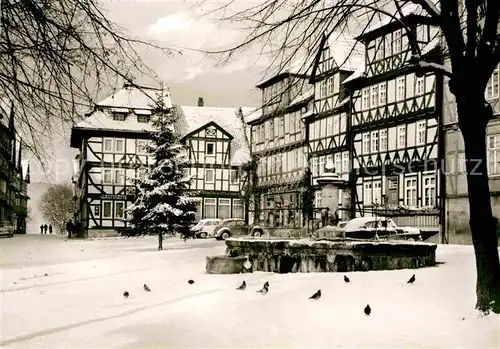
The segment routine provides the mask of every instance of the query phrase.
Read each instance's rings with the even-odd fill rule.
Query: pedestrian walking
[[[49,234],[52,234],[53,230],[53,229],[52,225],[49,225]]]
[[[47,224],[44,224],[43,228],[44,226],[44,234],[47,234],[48,227]]]
[[[40,234],[43,234],[43,225],[44,224],[40,225]]]
[[[75,227],[75,226],[71,220],[71,219],[67,222],[66,227],[66,229],[68,233],[68,238],[71,238],[73,231]]]

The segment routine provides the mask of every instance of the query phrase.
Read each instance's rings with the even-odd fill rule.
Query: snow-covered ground
[[[258,273],[234,275],[210,275],[205,273],[205,256],[224,254],[225,246],[222,242],[167,240],[162,252],[154,251],[155,239],[115,240],[119,249],[113,251],[113,240],[69,241],[59,247],[85,251],[86,259],[16,268],[10,265],[2,270],[0,347],[13,348],[476,348],[496,348],[500,345],[499,317],[495,315],[481,317],[474,311],[475,291],[475,276],[473,250],[470,246],[438,246],[437,257],[440,265],[430,269],[347,273],[352,283],[344,283],[343,274],[331,273],[305,274],[284,274]],[[266,296],[256,292],[267,280],[271,289]],[[316,301],[307,299],[318,289],[322,289],[322,298]],[[243,291],[235,291],[244,279],[249,287]],[[367,303],[373,310],[369,317],[362,312]],[[405,283],[415,272],[417,281],[413,284]],[[108,246],[105,255],[99,252],[99,246]],[[142,289],[145,282],[153,291],[148,293]],[[131,293],[128,299],[121,297],[125,290]],[[192,286],[186,282],[190,279],[196,281]]]

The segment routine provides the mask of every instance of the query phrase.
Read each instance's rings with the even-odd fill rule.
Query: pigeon
[[[150,292],[152,290],[148,287],[147,283],[146,285],[145,283],[143,287],[146,292]]]
[[[269,286],[270,286],[268,281],[266,281],[264,285],[264,287],[269,288]]]
[[[123,295],[126,300],[129,296],[129,292],[127,291],[126,290],[123,294]]]
[[[415,276],[415,275],[414,273],[410,279],[409,279],[407,283],[412,284],[413,284],[416,279]]]
[[[350,281],[350,279],[346,276],[344,274],[344,281],[347,283],[351,282]]]
[[[268,286],[267,288],[265,284],[264,287],[260,290],[256,292],[261,293],[264,295],[268,293]]]
[[[319,300],[321,297],[321,290],[319,289],[315,294],[308,298],[310,299]]]
[[[192,279],[188,280],[188,283],[192,285],[193,283],[194,285],[194,280],[190,280]]]
[[[364,309],[364,312],[368,317],[371,313],[371,307],[369,305],[368,303]]]
[[[245,290],[246,288],[246,283],[244,280],[241,285],[236,289],[239,290]]]

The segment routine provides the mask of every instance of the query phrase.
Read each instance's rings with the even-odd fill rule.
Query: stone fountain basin
[[[282,273],[297,272],[339,272],[381,270],[410,269],[432,266],[436,265],[435,252],[438,245],[420,242],[394,241],[371,241],[339,238],[326,240],[303,239],[299,240],[278,238],[271,239],[267,238],[259,238],[245,237],[243,238],[230,238],[225,241],[228,253],[227,258],[247,258],[252,264],[252,271],[258,271]]]

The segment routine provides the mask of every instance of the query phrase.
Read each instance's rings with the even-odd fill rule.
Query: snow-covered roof
[[[358,41],[352,36],[342,33],[332,32],[327,39],[327,44],[330,49],[331,54],[337,65],[340,69],[348,71],[354,71],[361,67],[364,68],[365,58],[365,54],[364,45]]]
[[[366,76],[365,68],[364,64],[363,66],[359,68],[347,78],[341,83],[344,84],[345,84],[355,80]]]
[[[97,106],[108,107],[134,109],[152,109],[159,97],[163,97],[163,101],[166,108],[171,108],[172,104],[170,92],[166,89],[138,86],[134,86],[127,84],[115,93],[96,104]]]
[[[262,115],[262,108],[248,107],[241,107],[241,111],[243,115],[246,124],[257,119],[261,117]]]
[[[152,127],[151,123],[142,123],[137,121],[137,117],[132,114],[128,115],[124,121],[113,120],[112,112],[107,110],[101,111],[96,109],[92,114],[82,121],[77,124],[74,128],[86,129],[101,130],[131,131],[138,132],[145,131],[143,132],[151,131]]]
[[[314,86],[313,86],[303,93],[299,95],[295,98],[292,101],[289,106],[292,106],[298,104],[307,100],[313,97],[314,95]]]
[[[231,160],[238,150],[249,153],[249,147],[246,140],[245,131],[245,126],[240,115],[239,108],[219,107],[176,106],[174,107],[175,121],[174,127],[181,137],[185,137],[194,131],[201,128],[211,122],[213,122],[233,137],[231,144]]]

